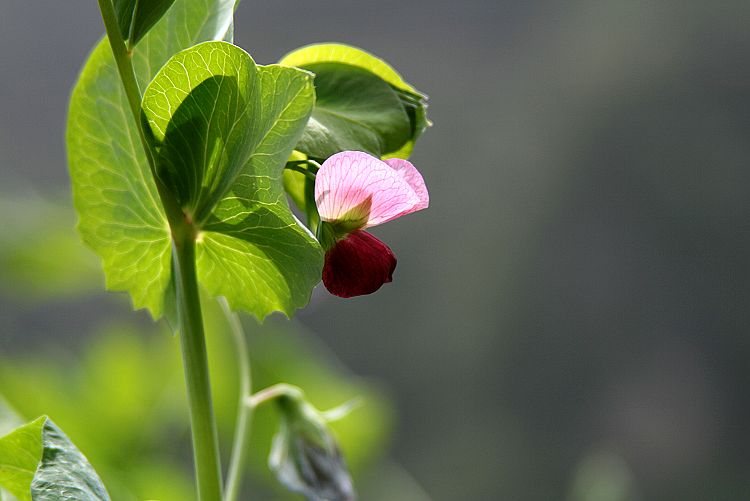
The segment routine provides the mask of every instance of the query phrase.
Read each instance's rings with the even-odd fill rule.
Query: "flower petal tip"
[[[330,293],[340,297],[347,298],[363,295],[370,294],[376,291],[384,284],[392,281],[392,276],[397,264],[396,257],[388,246],[367,232],[358,230],[351,233],[345,238],[339,241],[326,253],[323,274],[323,283]]]
[[[315,198],[320,216],[324,221],[341,222],[355,218],[362,221],[362,228],[375,226],[427,207],[429,198],[423,178],[410,162],[400,159],[381,160],[363,152],[345,151],[332,156],[324,162],[316,177],[315,190]]]
[[[384,161],[387,164],[394,170],[402,176],[402,177],[414,191],[418,198],[418,203],[412,208],[410,212],[414,212],[425,209],[429,206],[429,194],[426,185],[422,176],[413,164],[405,159],[395,158],[391,158]]]

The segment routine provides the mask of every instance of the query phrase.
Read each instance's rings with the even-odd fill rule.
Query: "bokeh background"
[[[433,128],[425,133],[411,159],[423,173],[431,193],[431,208],[375,230],[400,258],[395,281],[373,296],[343,301],[317,289],[310,306],[291,322],[275,317],[262,328],[245,318],[261,381],[287,379],[306,387],[323,408],[363,393],[366,403],[337,428],[366,500],[561,500],[584,501],[750,499],[750,332],[750,226],[750,3],[742,0],[484,0],[409,2],[396,0],[242,2],[236,17],[236,41],[260,63],[272,63],[294,48],[311,42],[338,41],[360,46],[386,59],[429,97]],[[176,346],[165,328],[130,310],[126,296],[104,293],[96,259],[76,242],[63,139],[67,99],[86,54],[103,32],[95,1],[31,2],[2,0],[0,15],[0,392],[25,418],[46,411],[68,431],[112,485],[122,478],[121,500],[149,489],[161,501],[189,499],[189,462],[160,456],[167,450],[189,451]],[[274,415],[269,411],[260,421],[252,482],[265,499],[286,499],[261,472]],[[227,434],[232,425],[232,372],[215,376],[220,419]],[[230,359],[217,333],[211,356]]]

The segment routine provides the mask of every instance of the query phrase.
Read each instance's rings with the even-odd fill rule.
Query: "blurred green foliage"
[[[0,392],[9,405],[0,405],[0,431],[8,431],[21,417],[28,419],[47,413],[89,459],[103,479],[113,498],[121,501],[152,499],[163,501],[182,501],[194,499],[187,410],[178,341],[162,323],[144,326],[124,312],[124,320],[107,320],[90,326],[79,334],[87,339],[80,352],[55,341],[11,356],[0,353]],[[395,471],[392,485],[399,485],[399,471],[383,462],[393,419],[391,404],[378,386],[352,376],[310,332],[293,322],[273,318],[261,326],[249,318],[243,318],[252,360],[253,385],[256,390],[282,381],[303,387],[311,402],[321,409],[331,408],[358,396],[365,403],[332,425],[355,480],[371,478],[379,468]],[[8,230],[0,243],[0,269],[4,277],[13,277],[1,282],[22,293],[26,299],[43,303],[54,298],[70,301],[96,292],[102,282],[93,255],[84,249],[72,228],[72,211],[64,204],[31,198],[3,199],[9,214],[23,214],[22,219],[1,221]],[[233,431],[238,395],[237,369],[229,327],[218,304],[204,296],[205,317],[215,406],[223,452],[228,454]],[[271,438],[279,422],[275,406],[265,406],[256,411],[251,438],[250,483],[255,492],[267,492],[265,499],[297,499],[278,488],[266,465]],[[51,238],[60,245],[57,252],[41,251]],[[418,489],[407,480],[405,490]],[[385,479],[378,473],[378,484]]]
[[[77,238],[72,228],[75,223],[75,215],[61,196],[51,200],[34,194],[12,196],[4,195],[0,197],[0,245],[0,288],[12,293],[16,300],[24,298],[37,301],[59,297],[68,297],[103,287],[103,280],[93,253],[84,248]]]

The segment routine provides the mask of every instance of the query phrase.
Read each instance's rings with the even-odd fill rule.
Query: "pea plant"
[[[107,36],[91,51],[71,96],[66,137],[73,194],[82,239],[101,259],[108,290],[129,292],[134,309],[146,309],[155,320],[163,319],[179,337],[187,391],[197,498],[203,501],[237,501],[242,490],[253,410],[272,402],[278,408],[279,424],[268,463],[283,486],[312,500],[352,500],[356,491],[328,423],[348,413],[349,404],[324,412],[308,402],[302,389],[283,383],[255,391],[250,381],[250,357],[236,312],[245,311],[260,320],[277,311],[289,316],[308,303],[313,289],[321,280],[329,292],[342,298],[370,294],[391,280],[397,261],[390,248],[365,230],[428,206],[429,196],[421,175],[407,159],[418,137],[428,127],[425,98],[384,61],[357,48],[339,44],[316,44],[297,49],[270,66],[257,65],[248,53],[233,44],[235,0],[98,0]],[[86,458],[48,417],[42,416],[0,438],[0,488],[18,500],[109,500],[109,493]],[[200,292],[218,300],[234,329],[241,377],[236,428],[228,465],[222,465],[212,402]]]

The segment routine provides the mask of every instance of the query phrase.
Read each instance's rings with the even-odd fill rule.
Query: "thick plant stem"
[[[251,367],[245,334],[238,315],[230,309],[229,305],[225,298],[221,297],[219,302],[231,329],[237,354],[239,377],[239,399],[233,444],[225,490],[225,501],[237,501],[240,492],[249,449],[247,445],[250,435],[254,408],[246,404],[252,393],[252,382]]]
[[[152,149],[146,137],[141,120],[141,95],[132,61],[132,52],[127,48],[117,22],[112,0],[98,0],[108,39],[123,87],[149,166],[154,181],[168,220],[171,226],[180,223],[182,219],[182,212],[175,198],[164,186],[156,174],[156,166]]]
[[[132,61],[132,52],[126,46],[118,25],[112,0],[98,0],[108,39],[133,119],[171,230],[174,244],[173,255],[177,302],[180,321],[180,334],[189,404],[197,487],[200,501],[222,501],[221,467],[219,458],[218,439],[213,411],[202,319],[195,266],[195,233],[192,225],[186,221],[182,210],[171,192],[164,187],[157,174],[154,154],[143,127],[141,119],[141,95]]]
[[[140,114],[141,97],[133,67],[130,58],[131,54],[127,48],[120,32],[112,0],[98,0],[100,9],[112,51],[125,91],[131,111],[138,123]]]
[[[208,365],[195,263],[195,235],[188,230],[184,235],[176,236],[174,243],[176,290],[180,327],[180,336],[189,406],[196,478],[200,501],[221,501],[222,495],[221,466],[219,456],[218,439],[212,403]]]

